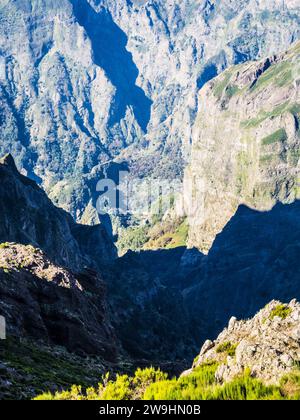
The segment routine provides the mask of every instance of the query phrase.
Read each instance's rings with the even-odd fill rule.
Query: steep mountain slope
[[[10,152],[17,157],[17,164],[32,178],[40,182],[53,199],[79,220],[95,222],[96,181],[105,173],[102,164],[119,156],[119,160],[129,161],[133,173],[143,176],[151,174],[170,177],[180,176],[190,149],[191,129],[197,109],[197,94],[199,87],[230,64],[260,57],[285,48],[299,36],[299,7],[295,0],[275,1],[266,7],[265,1],[239,0],[232,2],[201,0],[170,1],[92,0],[0,0],[0,105],[1,109],[0,132],[1,137],[0,154]]]
[[[102,357],[104,361],[115,361],[118,353],[117,342],[113,328],[112,328],[106,301],[105,286],[103,282],[97,274],[90,271],[75,275],[63,268],[56,266],[39,250],[30,246],[6,243],[0,245],[0,292],[1,314],[6,320],[8,340],[14,337],[30,337],[48,344],[60,345],[72,352],[79,354],[90,354]]]
[[[1,182],[0,195],[0,213],[1,217],[0,234],[0,240],[25,244],[32,244],[46,252],[54,261],[75,271],[79,271],[85,266],[99,269],[105,264],[111,264],[116,257],[116,250],[111,240],[103,226],[87,226],[76,224],[70,215],[63,210],[54,206],[45,193],[39,188],[37,184],[19,173],[10,154],[0,160],[0,178]]]
[[[37,184],[19,173],[10,154],[0,161],[0,275],[1,279],[0,294],[1,305],[0,314],[6,317],[9,336],[40,339],[47,343],[61,345],[71,350],[94,354],[110,360],[118,357],[119,369],[123,370],[123,364],[140,360],[140,364],[161,364],[173,372],[178,372],[185,367],[195,351],[196,345],[191,333],[188,318],[180,288],[167,282],[168,277],[149,270],[147,260],[142,259],[138,254],[131,253],[117,260],[115,249],[103,226],[88,226],[76,224],[68,213],[54,206]],[[155,255],[152,260],[155,265]]]
[[[205,252],[209,250],[215,238],[234,214],[241,203],[261,211],[270,210],[277,202],[290,203],[299,197],[299,189],[298,180],[299,176],[300,138],[299,132],[300,114],[300,44],[296,43],[285,53],[275,55],[261,61],[248,63],[230,68],[217,78],[210,82],[199,92],[199,110],[194,130],[191,165],[186,172],[186,179],[193,179],[198,202],[196,211],[190,214],[189,223],[189,244]]]

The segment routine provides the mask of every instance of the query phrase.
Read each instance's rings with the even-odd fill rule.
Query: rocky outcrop
[[[1,219],[0,234],[0,242],[14,242],[24,244],[30,244],[41,249],[54,261],[75,271],[80,271],[86,266],[100,269],[103,264],[110,264],[117,256],[115,247],[103,226],[99,225],[91,227],[77,224],[73,221],[72,217],[63,210],[54,206],[45,193],[39,188],[35,182],[19,173],[10,154],[0,160],[0,215]]]
[[[144,176],[151,174],[170,179],[182,176],[183,168],[189,157],[193,123],[197,112],[199,87],[230,65],[273,54],[288,47],[299,35],[299,6],[295,0],[273,1],[269,5],[265,1],[237,0],[228,2],[204,0],[165,1],[161,0],[134,1],[124,0],[54,0],[50,1],[16,0],[2,0],[0,6],[0,154],[11,153],[17,157],[17,164],[30,177],[40,183],[54,201],[70,212],[74,218],[88,223],[97,222],[95,203],[97,198],[96,183],[104,174],[103,164],[115,160],[129,162],[133,175]]]
[[[105,284],[95,272],[89,271],[76,275],[50,261],[43,252],[29,245],[22,245],[10,243],[1,243],[0,248],[0,295],[1,315],[5,317],[7,329],[7,337],[30,337],[48,344],[63,346],[70,351],[79,354],[88,354],[100,356],[105,360],[115,361],[118,351],[116,338],[109,317],[106,302]]]
[[[300,358],[300,304],[294,299],[288,304],[283,304],[278,301],[272,301],[253,318],[246,321],[237,321],[235,317],[230,320],[228,327],[222,332],[214,342],[205,343],[200,354],[194,362],[193,368],[215,360],[219,365],[215,378],[220,382],[227,382],[249,369],[251,376],[261,379],[266,384],[277,384],[283,375],[290,373],[298,366]]]
[[[300,44],[296,43],[289,51],[262,61],[245,64],[230,68],[217,78],[210,82],[199,92],[199,110],[194,130],[192,158],[191,163],[186,172],[186,179],[192,179],[195,186],[194,195],[198,198],[197,209],[189,216],[189,243],[207,254],[217,235],[234,215],[239,205],[243,204],[260,211],[269,211],[277,202],[290,203],[299,198],[299,162],[300,138],[299,133],[300,111],[300,85],[299,60]]]

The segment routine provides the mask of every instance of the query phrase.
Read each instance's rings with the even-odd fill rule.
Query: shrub
[[[300,372],[299,367],[289,374],[283,377],[280,382],[281,390],[284,397],[289,399],[300,400]]]
[[[70,391],[57,392],[53,395],[50,393],[45,393],[35,398],[35,400],[132,400],[141,399],[148,386],[159,381],[167,380],[168,375],[159,370],[157,370],[151,367],[143,370],[138,368],[133,378],[126,375],[117,375],[115,380],[109,380],[109,373],[103,377],[101,383],[99,383],[97,388],[91,387],[83,390],[81,386],[73,385]]]
[[[215,375],[217,368],[217,363],[214,362],[202,365],[195,369],[192,374],[178,379],[174,379],[167,381],[158,382],[149,386],[144,395],[144,400],[202,400],[207,399],[207,389],[215,384]]]
[[[272,320],[277,316],[283,319],[285,319],[291,314],[292,310],[288,306],[283,304],[280,304],[276,306],[271,312],[269,319]]]
[[[230,382],[223,385],[218,385],[215,380],[215,373],[216,365],[210,367],[201,367],[192,374],[186,377],[176,380],[160,382],[149,387],[145,392],[144,399],[157,400],[262,400],[266,399],[275,400],[283,398],[279,387],[273,386],[266,386],[260,381],[251,377],[248,372]]]
[[[219,353],[225,353],[229,356],[233,357],[235,355],[236,347],[237,349],[237,344],[233,344],[230,342],[223,342],[225,343],[221,343],[216,349],[216,352]]]
[[[212,392],[212,399],[217,400],[263,400],[267,399],[270,400],[274,400],[282,399],[282,396],[278,387],[274,386],[267,386],[263,384],[260,380],[253,378],[247,373],[222,386],[217,386]]]

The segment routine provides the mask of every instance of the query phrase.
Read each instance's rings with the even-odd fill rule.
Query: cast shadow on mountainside
[[[126,35],[113,20],[111,14],[103,8],[97,13],[86,0],[72,0],[75,15],[79,23],[85,30],[91,42],[94,56],[95,64],[101,67],[106,73],[108,77],[116,89],[116,96],[115,101],[117,108],[115,115],[110,115],[110,126],[124,118],[127,107],[132,107],[136,120],[145,133],[150,119],[152,101],[147,97],[142,89],[136,85],[139,72],[132,58],[132,54],[126,49],[128,39]]]
[[[241,205],[235,215],[216,239],[208,256],[204,256],[199,251],[180,248],[173,250],[145,251],[140,253],[140,257],[149,273],[160,278],[167,286],[179,288],[184,298],[184,305],[189,315],[189,321],[194,340],[199,344],[208,338],[213,338],[222,331],[232,316],[242,319],[254,316],[258,310],[273,299],[287,302],[294,298],[300,299],[300,268],[299,264],[300,248],[300,200],[290,205],[277,204],[270,212],[259,212]]]

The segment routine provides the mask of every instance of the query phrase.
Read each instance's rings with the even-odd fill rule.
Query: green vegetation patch
[[[235,85],[229,84],[225,91],[226,93],[227,98],[230,99],[240,92],[240,91],[239,87]]]
[[[260,124],[266,120],[271,118],[275,118],[282,115],[286,112],[289,112],[296,116],[297,116],[299,111],[298,110],[300,106],[298,103],[292,103],[292,104],[288,101],[277,106],[272,110],[271,111],[267,111],[261,110],[256,117],[251,119],[242,121],[241,124],[241,128],[252,129],[250,128],[255,128],[260,125]]]
[[[287,134],[284,128],[280,129],[268,136],[262,139],[262,145],[266,146],[269,145],[279,142],[283,142],[287,140]]]
[[[176,379],[165,381],[150,385],[144,394],[144,400],[202,400],[207,399],[207,390],[215,384],[215,374],[218,366],[217,363],[212,362],[212,363],[203,365],[196,368],[190,375]]]
[[[178,227],[172,235],[171,237],[172,241],[168,244],[166,248],[168,249],[175,248],[183,246],[186,246],[188,235],[189,228],[186,218]]]
[[[226,353],[227,355],[232,357],[235,356],[236,349],[238,345],[239,344],[233,344],[230,342],[224,342],[217,346],[216,351],[218,353]]]
[[[291,314],[292,310],[292,309],[287,306],[283,304],[279,304],[272,310],[270,315],[268,319],[273,320],[276,316],[281,318],[284,319],[285,319]]]
[[[40,393],[50,390],[62,390],[71,386],[76,383],[85,388],[98,383],[99,379],[105,370],[101,360],[97,358],[84,358],[71,354],[61,347],[50,347],[27,340],[10,337],[5,340],[0,340],[0,359],[3,366],[0,370],[0,399],[29,399]]]
[[[122,229],[122,230],[119,236],[118,243],[118,248],[121,252],[129,249],[133,250],[137,250],[142,249],[144,245],[148,242],[149,238],[148,236],[149,226],[139,226],[137,227],[131,227],[126,229]]]
[[[91,387],[85,390],[80,386],[73,386],[67,391],[42,394],[35,398],[38,400],[285,400],[298,400],[300,395],[300,372],[297,368],[292,372],[282,378],[279,386],[270,386],[266,385],[261,381],[252,377],[250,369],[245,369],[244,373],[238,376],[231,381],[222,385],[216,381],[216,373],[218,365],[214,360],[198,367],[189,375],[178,378],[168,379],[167,375],[160,371],[153,368],[143,369],[145,370],[138,369],[133,377],[126,375],[118,375],[114,381],[109,380],[109,375],[105,375],[97,388]]]
[[[276,155],[270,154],[266,154],[268,155],[262,155],[260,158],[260,163],[265,164],[269,163],[275,160],[273,159],[276,159]]]
[[[142,399],[143,396],[147,388],[154,383],[167,380],[168,375],[159,370],[152,368],[141,369],[137,369],[134,376],[130,377],[127,375],[117,375],[116,380],[109,380],[109,374],[102,377],[102,381],[97,388],[91,387],[83,390],[81,386],[73,385],[69,391],[57,392],[55,394],[47,393],[41,395],[35,398],[35,400],[133,400]]]
[[[217,81],[216,82],[213,88],[213,93],[215,97],[220,98],[222,95],[224,91],[228,86],[232,76],[233,75],[234,67],[232,68],[227,70],[223,73],[223,77],[220,82],[219,80]]]
[[[266,386],[260,381],[251,377],[249,373],[240,376],[228,383],[221,385],[217,384],[215,378],[216,365],[209,367],[201,367],[192,374],[186,377],[180,378],[176,380],[162,382],[152,385],[146,390],[144,398],[150,400],[263,400],[267,399],[274,400],[279,400],[283,398],[280,388],[275,386]]]
[[[196,364],[199,360],[200,355],[199,355],[195,357],[193,363]]]
[[[255,91],[264,87],[271,83],[279,87],[285,86],[291,83],[293,80],[292,76],[293,64],[291,61],[288,60],[278,64],[274,64],[267,69],[258,79],[254,86],[251,89],[251,91]]]
[[[300,400],[300,375],[299,364],[297,368],[297,369],[282,378],[280,382],[280,386],[282,395],[286,398],[291,398],[295,400]]]

